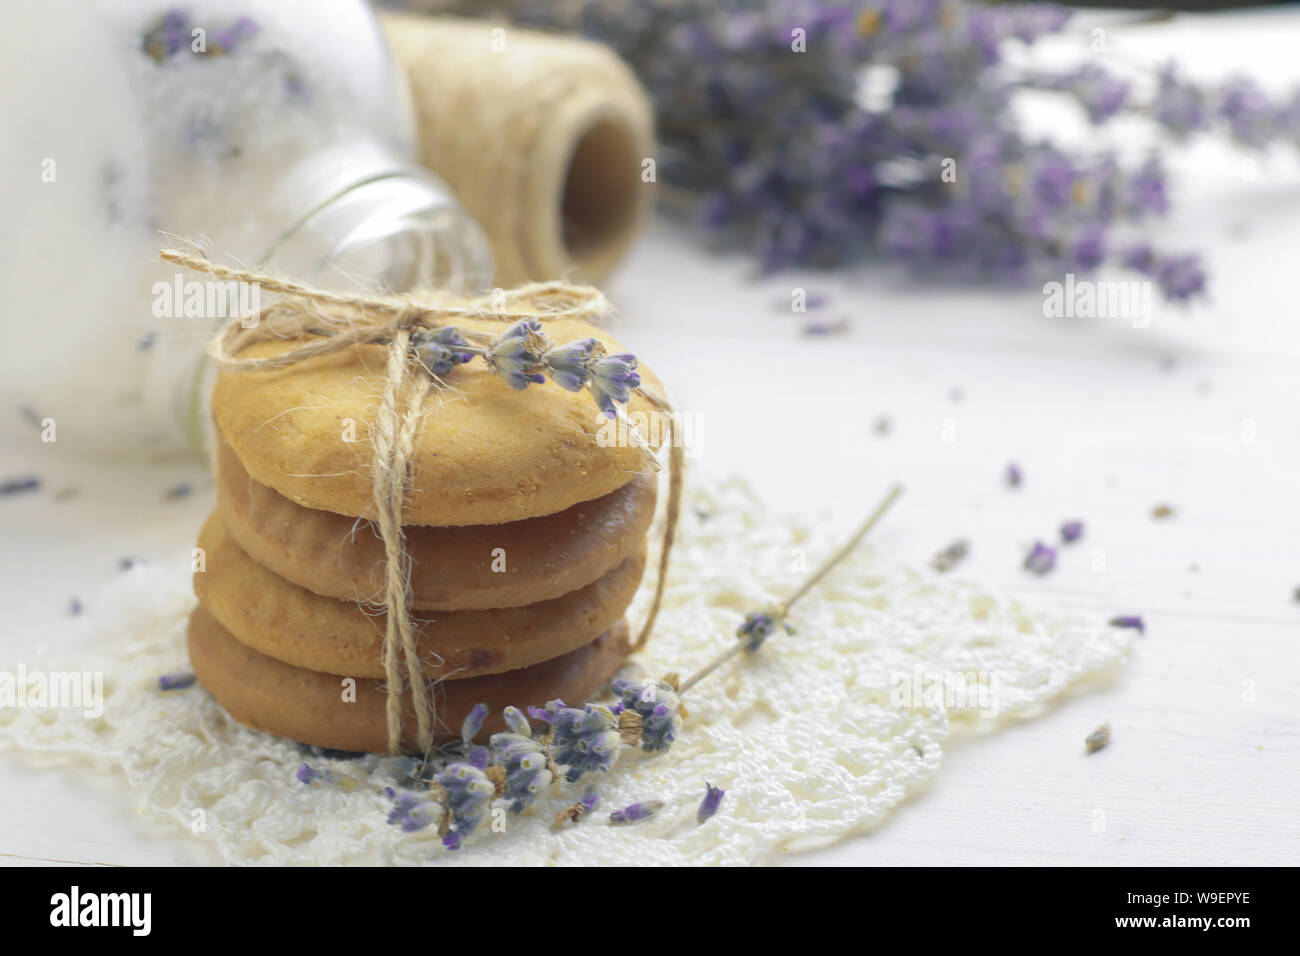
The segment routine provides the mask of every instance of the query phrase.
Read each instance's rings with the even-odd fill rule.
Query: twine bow
[[[374,447],[372,493],[386,560],[384,599],[386,630],[383,646],[388,750],[398,752],[401,740],[403,683],[409,684],[417,722],[417,744],[426,753],[432,748],[434,713],[411,618],[410,559],[406,549],[402,517],[412,459],[429,389],[442,382],[412,355],[413,336],[466,319],[511,323],[525,318],[598,320],[609,314],[608,302],[598,289],[559,282],[529,284],[449,305],[403,296],[364,296],[321,290],[266,274],[225,266],[181,250],[160,250],[161,258],[222,280],[250,283],[284,297],[262,310],[253,326],[233,321],[209,343],[208,354],[223,368],[234,371],[276,369],[363,345],[387,345],[385,383],[373,430]],[[671,482],[656,584],[648,616],[631,648],[639,650],[651,634],[661,603],[680,505],[684,459],[671,406],[666,399],[640,386],[633,391],[667,416]],[[294,339],[304,343],[268,358],[240,358],[240,354],[255,342]],[[491,339],[482,333],[465,330],[466,338]]]

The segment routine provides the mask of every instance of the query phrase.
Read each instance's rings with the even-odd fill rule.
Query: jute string
[[[250,328],[234,320],[208,344],[208,353],[219,366],[235,372],[286,368],[306,360],[364,345],[387,345],[384,386],[374,425],[372,494],[386,561],[384,596],[386,627],[382,654],[385,673],[387,745],[391,753],[401,747],[403,686],[409,686],[417,723],[417,745],[426,753],[432,746],[435,716],[431,697],[419,658],[416,633],[411,617],[410,568],[402,518],[415,449],[430,389],[442,383],[411,353],[412,334],[473,319],[511,323],[523,318],[599,320],[609,313],[608,301],[597,289],[560,282],[531,283],[500,293],[457,302],[423,301],[411,296],[365,296],[321,290],[263,273],[221,265],[185,251],[167,249],[159,252],[163,259],[222,280],[251,283],[283,297],[263,310]],[[633,652],[645,646],[660,609],[681,503],[684,460],[672,407],[664,397],[642,387],[634,391],[668,420],[669,490],[656,584],[647,617],[632,645]],[[273,340],[301,342],[293,348],[266,358],[240,358],[241,353],[254,343]],[[482,333],[462,328],[466,339],[491,339]],[[630,430],[650,453],[654,452],[643,437]]]

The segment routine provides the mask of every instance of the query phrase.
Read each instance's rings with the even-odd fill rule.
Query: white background
[[[880,272],[754,279],[746,259],[710,257],[688,235],[664,223],[653,227],[610,285],[623,344],[645,358],[700,427],[696,471],[721,476],[740,471],[779,511],[826,512],[848,529],[893,480],[907,485],[906,498],[874,535],[878,547],[918,564],[959,536],[971,540],[972,555],[959,571],[1036,601],[1145,617],[1149,628],[1121,679],[991,735],[950,742],[936,781],[875,833],[817,853],[790,856],[794,863],[1211,864],[1296,863],[1300,778],[1300,604],[1292,594],[1300,584],[1300,323],[1295,276],[1300,267],[1300,165],[1293,150],[1254,157],[1205,143],[1184,152],[1175,166],[1175,213],[1156,233],[1168,247],[1203,249],[1212,270],[1211,300],[1192,310],[1161,309],[1148,329],[1124,319],[1046,319],[1041,293],[942,289],[937,283]],[[74,595],[92,612],[95,593],[126,556],[160,560],[189,545],[211,501],[210,481],[193,466],[109,467],[69,463],[25,433],[4,446],[3,476],[37,473],[46,481],[41,495],[0,500],[0,577],[5,601],[3,659],[74,641],[85,622],[67,614]],[[138,819],[131,790],[110,771],[78,766],[44,769],[17,754],[0,754],[0,862],[171,863],[215,861],[208,846]],[[1177,55],[1196,75],[1213,80],[1242,67],[1276,90],[1300,81],[1300,16],[1286,11],[1110,30],[1110,54],[1126,63]],[[1086,522],[1086,536],[1047,578],[1032,578],[1019,568],[1025,547],[1072,517]],[[831,297],[823,318],[848,317],[847,335],[808,339],[787,306],[794,286]],[[1113,726],[1112,746],[1085,758],[1082,738],[1105,719]],[[1012,460],[1026,473],[1023,488],[1008,490],[1001,475]],[[188,499],[164,503],[162,492],[183,480],[196,486]],[[58,503],[50,493],[67,485],[82,493]],[[1134,130],[1119,145],[1130,150],[1147,142]],[[1169,521],[1150,517],[1159,503],[1176,510]],[[881,416],[893,423],[888,436],[874,433]]]

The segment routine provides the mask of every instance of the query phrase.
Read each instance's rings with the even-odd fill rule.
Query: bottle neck
[[[445,184],[420,167],[394,163],[381,153],[370,155],[353,147],[344,158],[327,151],[294,168],[276,200],[286,206],[308,209],[271,242],[257,267],[273,274],[289,276],[319,287],[342,291],[387,294],[435,287],[468,296],[490,288],[493,269],[491,249],[485,234],[471,216],[461,208]],[[183,394],[176,405],[189,446],[202,455],[211,447],[209,398],[216,372],[205,352],[183,378]],[[310,207],[306,196],[327,197]]]

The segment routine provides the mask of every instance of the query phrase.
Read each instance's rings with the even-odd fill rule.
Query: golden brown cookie
[[[412,557],[411,590],[413,605],[417,609],[468,610],[514,607],[550,600],[590,584],[636,552],[654,515],[657,483],[653,474],[642,475],[608,495],[552,515],[503,524],[437,528],[411,525],[405,528],[407,553]],[[217,453],[217,509],[230,536],[250,557],[281,576],[318,594],[349,601],[374,601],[383,595],[384,554],[382,541],[373,523],[296,505],[271,488],[249,478],[230,447],[222,441]]]
[[[194,574],[194,588],[201,604],[242,643],[279,660],[316,671],[356,677],[383,678],[382,651],[386,622],[383,611],[320,596],[288,581],[256,563],[236,545],[214,513],[205,524],[197,541],[205,556],[205,569]],[[526,667],[571,651],[593,640],[620,619],[633,597],[645,567],[645,549],[643,544],[618,566],[589,585],[549,601],[523,607],[469,611],[427,611],[414,613],[421,655],[429,677],[455,681]]]
[[[613,492],[650,467],[648,453],[636,442],[609,440],[609,426],[587,391],[572,393],[549,381],[517,392],[478,359],[454,370],[426,399],[427,412],[416,442],[404,519],[407,524],[442,526],[504,523],[554,513]],[[250,476],[302,506],[352,516],[373,517],[371,433],[385,379],[385,349],[381,346],[362,346],[271,370],[220,373],[212,399],[214,419]],[[561,319],[546,322],[546,334],[557,344],[594,336],[612,352],[622,351],[608,334],[582,321]],[[268,341],[249,346],[241,358],[267,357],[293,348],[294,342]],[[497,321],[464,321],[458,325],[497,334],[505,327]],[[629,412],[650,412],[649,404],[634,395]],[[650,384],[655,379],[641,368],[642,377]]]
[[[385,687],[380,680],[355,679],[355,700],[345,703],[346,678],[307,670],[278,661],[241,644],[200,606],[190,616],[188,639],[192,666],[200,684],[211,693],[232,718],[249,727],[305,743],[338,750],[382,752],[386,749]],[[571,652],[535,666],[498,675],[438,684],[435,689],[437,724],[435,743],[456,739],[462,722],[476,703],[486,703],[491,711],[482,736],[505,729],[500,715],[507,705],[524,708],[558,698],[576,704],[597,695],[628,654],[627,624],[620,622],[607,633]],[[415,716],[407,698],[402,743],[408,750],[415,747]]]

